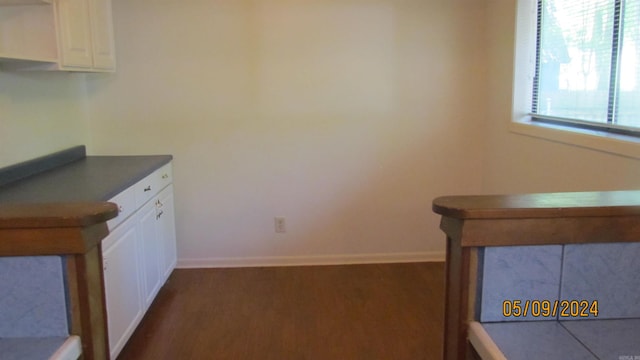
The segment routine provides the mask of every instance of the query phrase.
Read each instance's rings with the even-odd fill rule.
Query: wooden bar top
[[[458,219],[509,219],[542,218],[593,217],[626,216],[640,215],[640,191],[633,191],[573,192],[509,195],[444,196],[434,199],[432,206],[434,212],[443,216]]]

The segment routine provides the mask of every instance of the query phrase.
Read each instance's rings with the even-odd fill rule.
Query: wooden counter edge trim
[[[0,229],[23,229],[46,228],[85,227],[112,219],[118,215],[118,208],[116,204],[107,202],[79,202],[75,203],[22,203],[0,204]]]
[[[82,254],[88,252],[91,248],[95,247],[108,235],[109,231],[106,223],[103,222],[85,227],[77,228],[60,228],[6,229],[0,228],[0,256],[33,256],[56,255]]]
[[[459,239],[461,247],[549,245],[607,243],[640,242],[640,215],[633,216],[607,217],[599,217],[523,219],[472,219],[462,220],[454,218],[442,217],[440,227],[447,236]]]
[[[458,196],[444,196],[433,199],[432,210],[439,215],[460,219],[486,219],[509,218],[543,218],[609,216],[640,215],[640,191],[631,190],[627,191],[577,192],[509,195],[480,195]]]

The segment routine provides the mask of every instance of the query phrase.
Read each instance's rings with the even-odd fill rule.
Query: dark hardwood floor
[[[279,359],[391,359],[395,360],[442,359],[444,292],[444,263],[396,264],[212,269],[178,269],[173,273],[118,359],[219,359],[260,360]]]

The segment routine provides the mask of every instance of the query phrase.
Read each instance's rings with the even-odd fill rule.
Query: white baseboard
[[[370,264],[373,263],[397,263],[420,262],[445,262],[445,251],[434,251],[432,252],[398,253],[384,254],[364,254],[342,255],[290,256],[254,257],[183,259],[178,259],[176,268],[214,268],[239,267],[293,266],[318,265]]]

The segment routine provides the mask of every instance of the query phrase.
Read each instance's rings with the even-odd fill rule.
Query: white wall
[[[440,194],[481,192],[483,150],[483,110],[485,94],[484,3],[476,0],[405,0],[220,1],[114,0],[118,71],[114,76],[88,76],[91,152],[101,154],[172,153],[175,157],[175,171],[179,251],[181,265],[281,263],[413,259],[443,256],[444,236],[438,229],[438,217],[431,212],[431,200]],[[286,216],[287,234],[274,234],[273,216]]]
[[[275,1],[189,1],[114,0],[119,69],[116,74],[94,74],[86,75],[62,73],[0,73],[0,167],[82,143],[94,154],[174,153],[180,251],[183,264],[242,264],[426,258],[442,254],[444,239],[429,205],[435,196],[446,194],[635,189],[640,178],[640,167],[636,159],[521,135],[510,132],[515,15],[515,0],[421,0]],[[273,216],[286,216],[288,232],[280,236],[273,233]]]
[[[170,153],[175,155],[179,249],[182,265],[240,265],[244,264],[419,259],[442,255],[444,240],[429,204],[434,197],[445,194],[634,189],[640,177],[637,159],[521,135],[510,132],[515,15],[515,0],[393,1],[389,0],[311,1],[190,1],[188,5],[173,1],[114,0],[119,67],[117,74],[0,73],[0,167],[86,142],[93,154],[137,154]],[[273,216],[286,216],[288,233],[275,235],[273,230]]]
[[[0,72],[0,167],[6,166],[77,145],[84,144],[88,139],[85,103],[85,88],[84,75],[63,73],[38,73],[20,72],[14,73]]]
[[[591,149],[513,133],[509,131],[509,122],[511,118],[511,103],[513,87],[515,10],[516,0],[487,0],[487,19],[488,71],[488,120],[486,132],[487,154],[484,171],[485,177],[485,193],[506,193],[637,189],[640,182],[640,162],[636,159]]]

